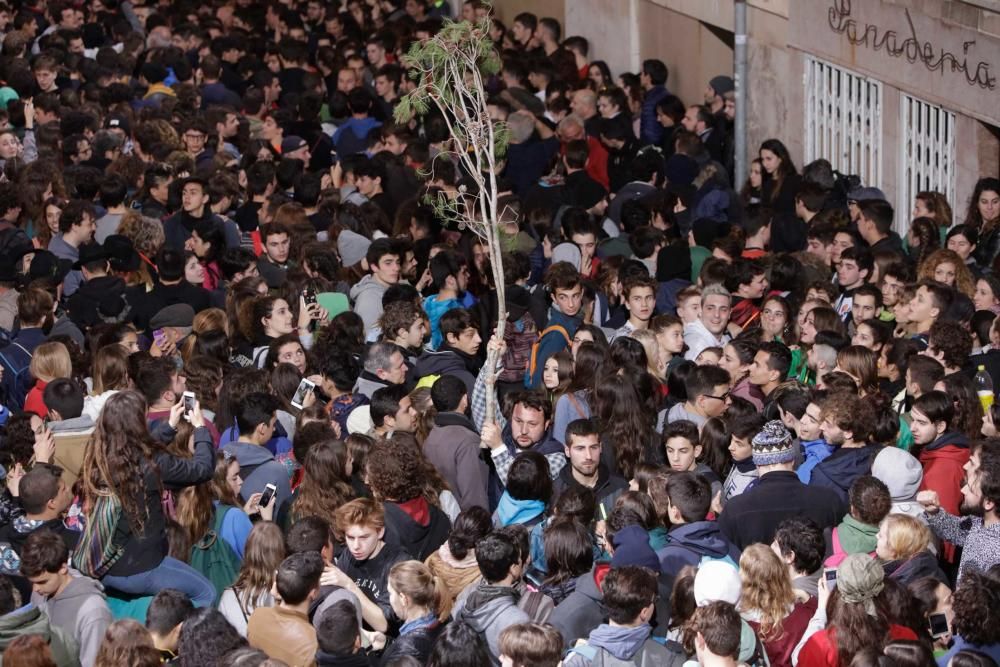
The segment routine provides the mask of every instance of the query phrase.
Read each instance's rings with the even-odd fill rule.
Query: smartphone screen
[[[266,507],[270,502],[276,491],[275,485],[271,484],[267,484],[261,496],[259,503],[259,507]]]
[[[832,590],[836,587],[837,573],[837,569],[827,569],[824,574],[827,584],[827,589]]]
[[[932,637],[937,638],[947,634],[951,631],[950,630],[946,613],[937,613],[929,615],[929,624]]]
[[[314,383],[307,379],[303,378],[300,382],[293,397],[291,402],[293,406],[301,409],[304,404],[305,399],[308,392],[314,388]]]

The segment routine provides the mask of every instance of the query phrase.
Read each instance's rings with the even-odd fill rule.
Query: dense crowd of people
[[[522,13],[505,26],[482,0],[91,0],[0,0],[0,465],[0,648],[7,667],[327,665],[401,667],[709,666],[954,667],[997,665],[1000,647],[1000,409],[993,403],[1000,367],[1000,182],[990,175],[953,203],[937,192],[919,192],[910,211],[894,211],[887,194],[818,160],[799,169],[779,138],[761,143],[745,183],[734,183],[734,81],[723,74],[706,82],[703,99],[683,101],[669,91],[669,68],[655,58],[617,77],[555,20]],[[489,117],[508,126],[510,141],[498,168],[500,252],[495,256],[470,229],[444,222],[431,200],[475,196],[440,112],[396,118],[397,102],[414,87],[403,57],[413,43],[433,38],[448,19],[484,22],[503,63],[486,82]],[[502,255],[503,285],[495,282],[490,257]]]

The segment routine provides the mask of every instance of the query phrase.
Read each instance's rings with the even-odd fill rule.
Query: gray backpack
[[[652,639],[647,639],[637,653],[633,655],[632,660],[621,660],[603,648],[581,643],[569,650],[563,664],[570,665],[577,663],[573,655],[583,656],[592,667],[681,667],[686,660],[684,653],[671,650]]]

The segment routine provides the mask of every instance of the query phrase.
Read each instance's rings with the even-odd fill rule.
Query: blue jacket
[[[370,117],[360,119],[351,118],[339,126],[332,138],[334,144],[338,153],[343,156],[364,152],[368,135],[372,130],[382,126],[380,122]]]
[[[730,558],[734,564],[739,564],[740,550],[725,537],[715,521],[700,521],[681,525],[669,531],[667,539],[667,545],[656,552],[660,562],[660,570],[669,581],[672,589],[674,579],[683,567],[687,565],[697,566],[705,556],[711,559],[723,559]]]
[[[860,448],[838,448],[828,457],[813,468],[810,485],[830,488],[836,492],[846,506],[848,502],[848,491],[855,480],[864,475],[870,474],[872,463],[881,446],[868,444]]]
[[[813,469],[821,462],[829,457],[834,451],[836,447],[827,443],[822,439],[801,442],[804,458],[803,462],[796,471],[800,481],[806,484],[810,483]]]
[[[657,85],[648,90],[644,97],[641,110],[640,127],[640,141],[642,145],[659,145],[663,134],[664,130],[656,118],[656,104],[668,95],[669,91],[662,85]]]
[[[537,344],[537,352],[535,356],[534,373],[528,368],[525,380],[525,386],[530,389],[535,389],[541,386],[545,362],[551,357],[569,346],[583,319],[578,316],[567,316],[553,306],[550,310],[546,328],[559,325],[565,329],[568,339],[558,331],[550,331],[540,338]]]

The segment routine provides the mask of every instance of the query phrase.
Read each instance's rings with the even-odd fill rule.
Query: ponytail
[[[391,568],[388,579],[393,588],[399,593],[406,596],[415,605],[425,607],[437,616],[440,621],[446,620],[450,614],[452,603],[447,587],[441,577],[434,575],[427,566],[418,561],[412,560],[398,563]]]

